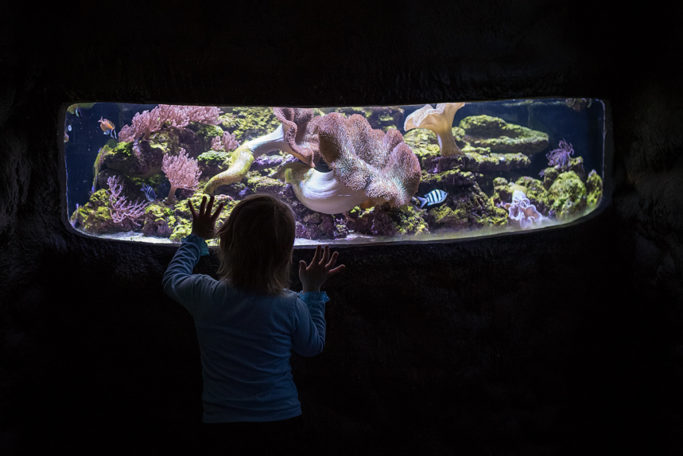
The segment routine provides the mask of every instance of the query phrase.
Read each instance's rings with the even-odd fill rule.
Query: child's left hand
[[[203,197],[198,214],[195,210],[190,200],[187,201],[193,218],[193,224],[192,233],[206,240],[211,239],[215,236],[214,229],[216,221],[225,203],[220,204],[213,215],[211,213],[214,201],[214,196],[212,195],[209,200],[207,206],[206,196]]]

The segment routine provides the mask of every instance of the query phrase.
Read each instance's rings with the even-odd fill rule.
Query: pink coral
[[[109,199],[110,207],[109,209],[113,222],[119,225],[123,224],[126,219],[136,226],[141,226],[136,220],[144,214],[147,203],[142,202],[130,203],[125,197],[121,195],[122,188],[118,176],[112,176],[107,179],[107,183],[109,187]]]
[[[222,150],[226,152],[229,152],[235,149],[239,146],[239,142],[236,140],[232,134],[228,132],[224,132],[222,137],[214,137],[212,141],[211,149],[217,151]]]
[[[219,107],[195,106],[171,105],[161,104],[149,111],[146,110],[141,113],[136,113],[132,120],[131,125],[125,125],[119,133],[118,137],[120,141],[130,142],[139,139],[148,139],[150,134],[160,130],[165,126],[170,127],[182,128],[186,126],[191,122],[195,122],[215,125],[219,123],[218,117],[220,113]]]
[[[166,175],[171,185],[168,196],[168,202],[175,202],[175,191],[180,188],[193,190],[197,187],[201,173],[197,161],[187,155],[185,149],[181,148],[179,153],[175,156],[167,154],[163,157],[162,170]]]

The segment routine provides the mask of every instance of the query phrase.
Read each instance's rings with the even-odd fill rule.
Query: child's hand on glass
[[[345,269],[345,264],[335,266],[338,256],[338,252],[330,253],[329,246],[324,247],[317,246],[311,262],[307,265],[304,260],[299,260],[299,276],[302,286],[304,292],[313,291],[319,291],[324,282],[330,277]]]
[[[188,199],[188,205],[193,217],[192,233],[206,240],[211,239],[215,236],[214,229],[216,221],[225,203],[220,204],[213,215],[211,213],[214,201],[214,196],[212,195],[207,204],[206,195],[202,199],[201,205],[197,213],[191,202]]]

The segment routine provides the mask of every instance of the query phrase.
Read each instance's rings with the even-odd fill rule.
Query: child
[[[326,325],[323,310],[329,297],[320,289],[326,279],[343,270],[345,265],[335,266],[339,252],[330,253],[329,247],[317,247],[310,263],[299,261],[299,275],[303,289],[299,294],[287,289],[295,235],[294,213],[288,205],[269,195],[258,194],[247,197],[236,205],[226,223],[218,230],[220,267],[218,273],[220,280],[192,272],[200,256],[209,254],[205,240],[214,237],[214,226],[223,204],[212,214],[214,199],[204,197],[198,212],[189,202],[193,218],[193,233],[184,239],[163,276],[163,288],[166,294],[183,305],[194,318],[201,355],[203,386],[203,420],[209,446],[215,450],[221,446],[232,451],[242,449],[250,451],[273,445],[281,447],[287,443],[302,445],[294,440],[300,428],[301,407],[290,364],[291,349],[303,356],[314,356],[323,351]]]

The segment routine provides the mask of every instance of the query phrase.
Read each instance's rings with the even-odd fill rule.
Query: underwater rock
[[[462,149],[464,154],[454,157],[433,157],[425,158],[422,166],[432,173],[456,168],[467,171],[485,174],[493,174],[527,167],[531,164],[531,160],[526,156],[520,153],[512,154],[482,154],[468,151],[467,146]]]
[[[425,218],[428,222],[431,230],[442,229],[446,228],[455,230],[488,226],[501,226],[507,224],[507,211],[494,205],[490,199],[481,189],[477,183],[450,194],[445,205],[431,208],[427,211]]]
[[[260,170],[277,167],[281,165],[286,159],[282,155],[278,154],[273,154],[269,155],[263,155],[256,158],[252,164],[251,169],[260,171]]]
[[[115,232],[114,224],[109,211],[109,198],[108,191],[104,188],[98,190],[91,195],[88,202],[84,205],[77,208],[71,218],[72,226],[92,234],[103,234]]]
[[[466,171],[456,168],[438,172],[423,170],[419,189],[423,192],[425,192],[433,188],[440,188],[446,190],[456,187],[463,186],[470,186],[477,182],[478,175],[470,171]]]
[[[571,158],[565,166],[564,168],[556,166],[547,167],[539,172],[539,174],[544,180],[544,184],[548,189],[552,183],[562,172],[569,171],[574,171],[584,182],[586,178],[586,173],[584,167],[584,162],[583,157],[579,157]]]
[[[509,123],[500,118],[486,115],[464,117],[459,125],[465,132],[464,140],[472,146],[486,148],[492,153],[509,154],[520,153],[530,157],[546,149],[549,143],[548,134],[522,126]]]
[[[268,134],[278,127],[280,123],[270,107],[234,107],[232,108],[224,108],[225,112],[219,116],[219,124],[230,131],[234,138],[241,144],[249,140]]]
[[[494,204],[500,207],[511,202],[516,191],[521,191],[529,200],[543,215],[548,216],[552,202],[546,189],[541,181],[527,176],[523,176],[518,178],[515,182],[509,182],[504,178],[500,177],[493,180],[493,184],[494,190],[491,199]]]
[[[210,150],[201,154],[197,158],[198,163],[202,176],[212,176],[228,168],[230,161],[230,154],[226,152]]]
[[[558,220],[565,220],[581,214],[586,207],[587,200],[586,195],[586,186],[577,174],[572,171],[561,173],[550,187],[548,191],[549,198],[552,203],[551,208]]]
[[[176,219],[171,208],[161,204],[150,204],[146,209],[143,219],[142,233],[148,236],[161,237],[169,238],[173,231],[171,227],[176,224]]]
[[[587,207],[591,208],[596,207],[600,202],[602,198],[603,190],[603,179],[599,176],[595,170],[591,170],[585,182],[587,195],[586,196]]]
[[[416,235],[425,234],[429,233],[429,228],[427,223],[422,216],[423,212],[411,205],[406,205],[399,208],[393,208],[386,204],[366,209],[355,208],[349,212],[347,220],[347,227],[352,230],[361,234],[377,236]]]
[[[278,196],[282,195],[284,190],[288,185],[282,181],[265,176],[264,176],[257,172],[251,171],[247,173],[245,186],[253,193],[266,193]]]

